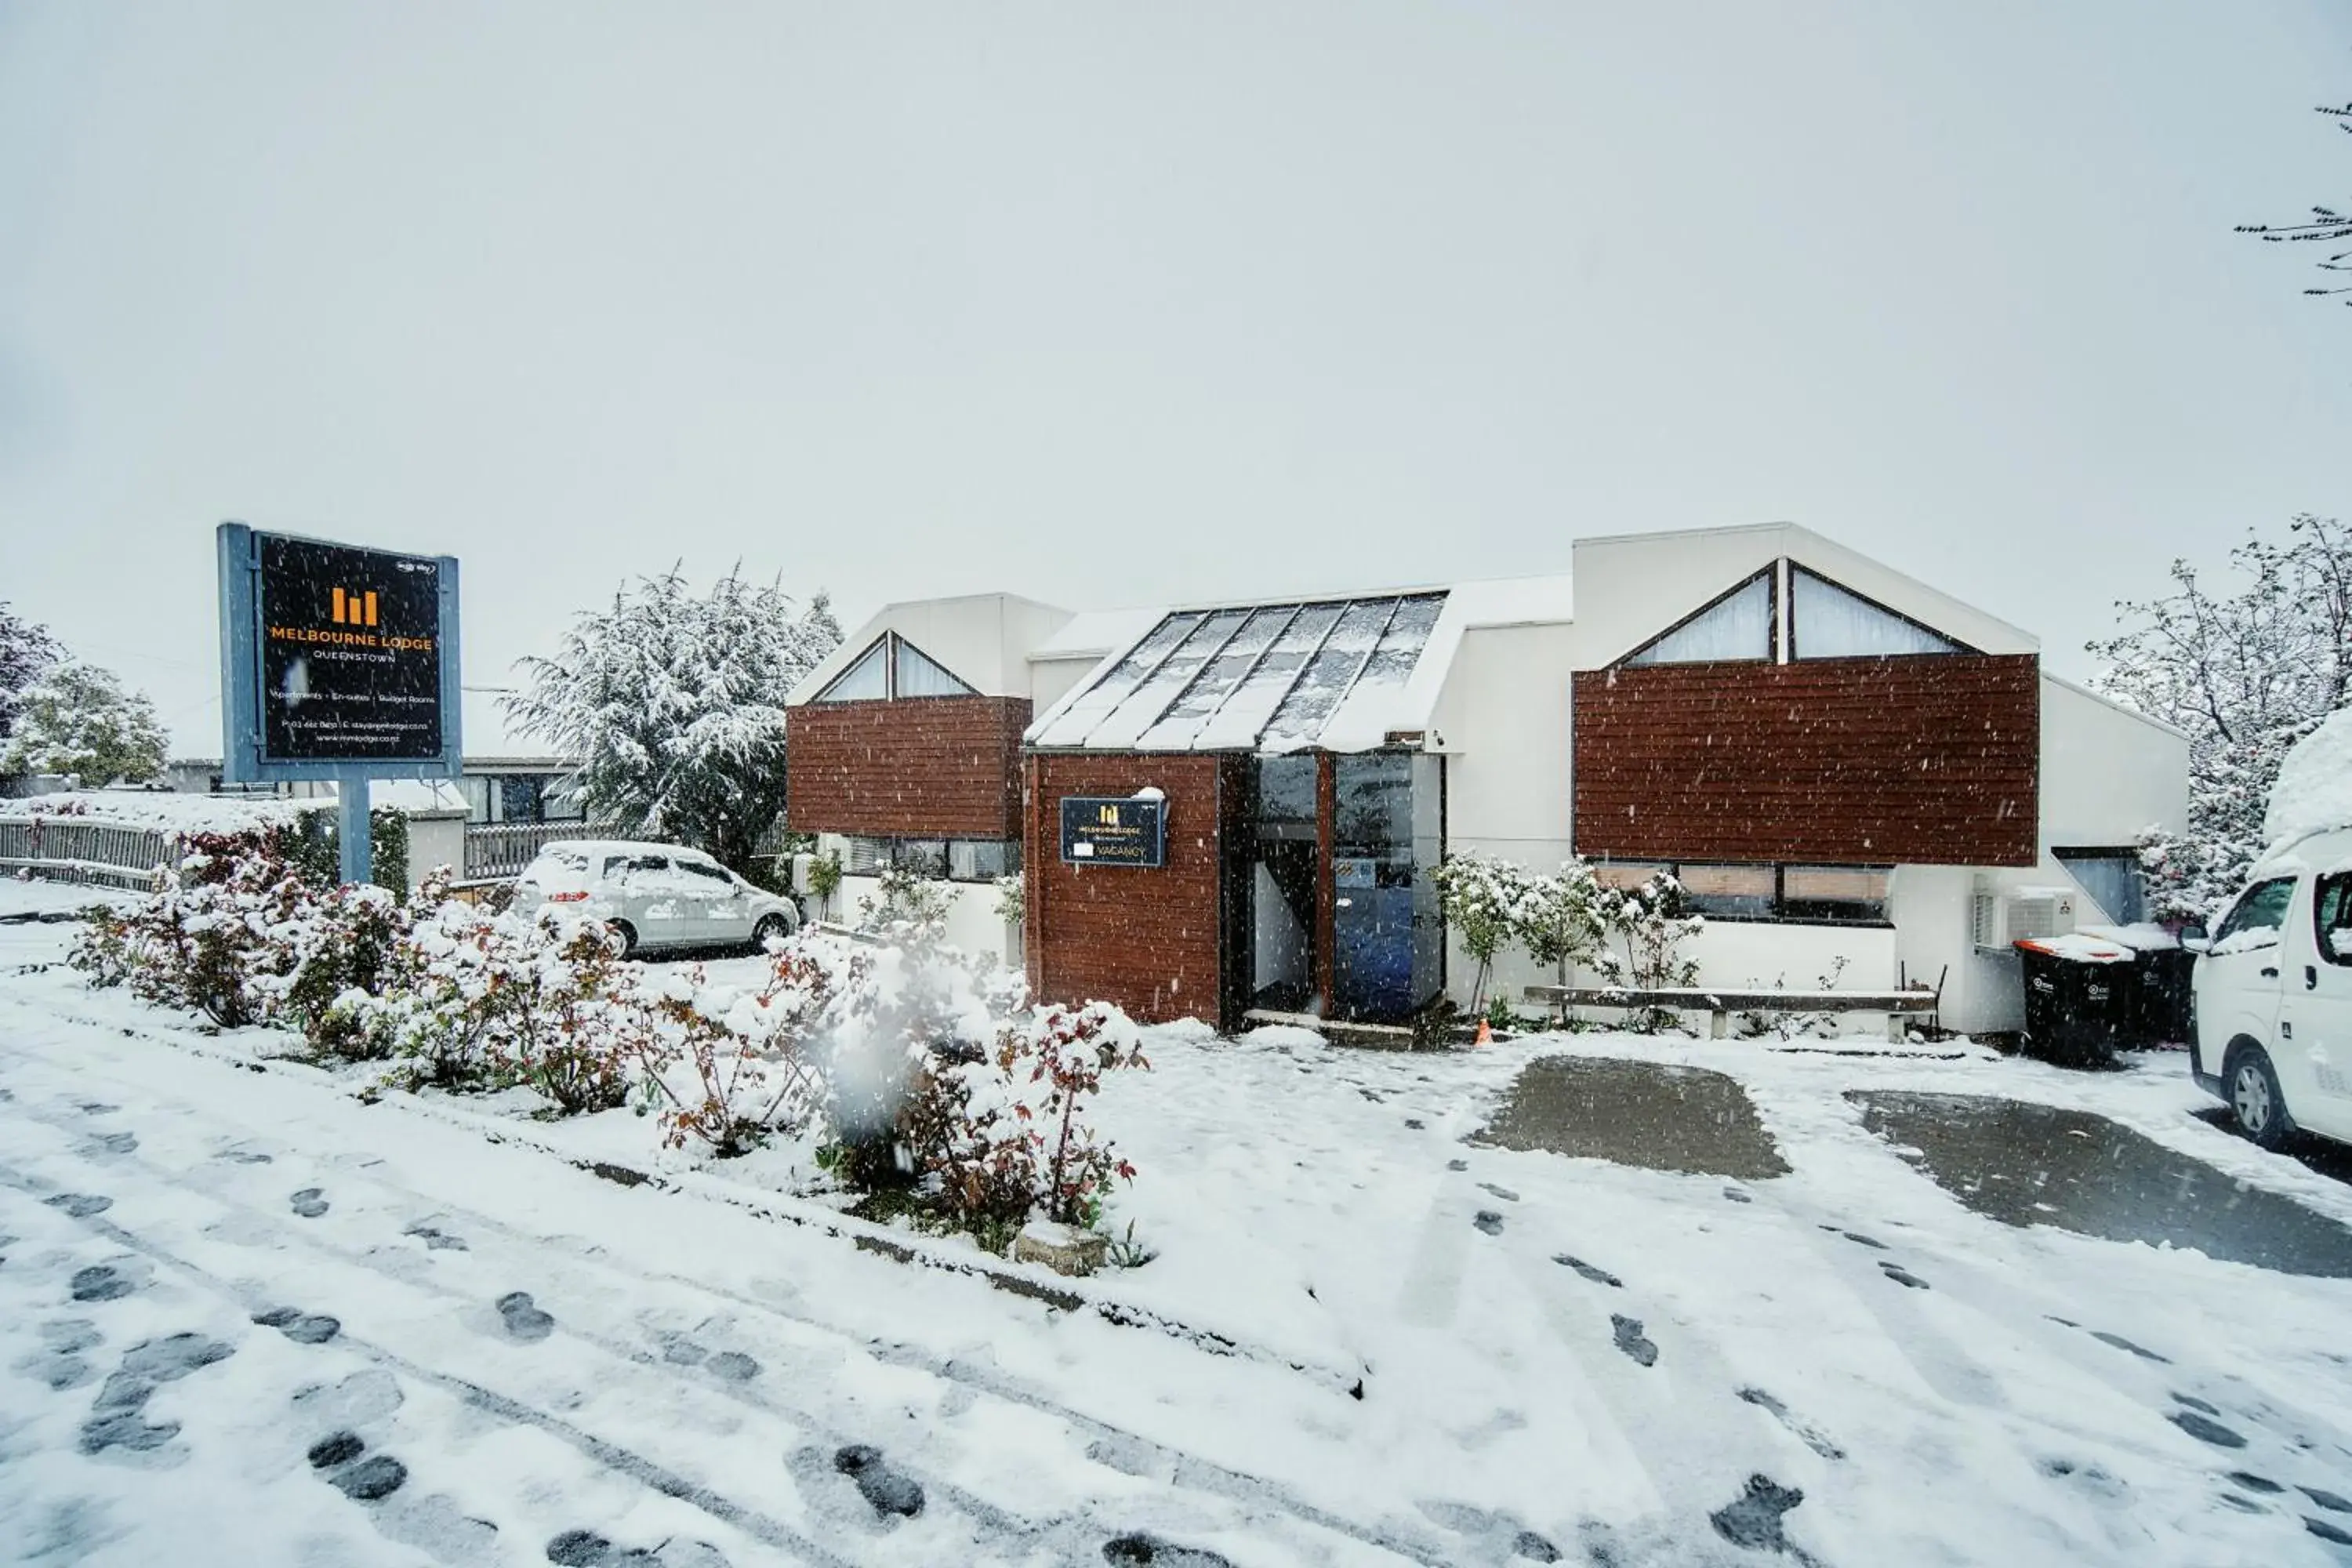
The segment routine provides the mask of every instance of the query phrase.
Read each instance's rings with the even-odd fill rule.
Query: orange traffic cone
[[[1473,1043],[1475,1047],[1493,1044],[1493,1039],[1491,1028],[1487,1021],[1482,1018],[1479,1023]]]

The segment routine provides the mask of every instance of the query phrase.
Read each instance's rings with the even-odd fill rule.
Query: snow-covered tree
[[[9,737],[25,690],[59,661],[63,650],[44,626],[25,620],[13,614],[5,602],[0,602],[0,742]]]
[[[147,696],[126,690],[111,672],[92,665],[68,661],[56,664],[21,692],[14,728],[0,756],[0,773],[72,774],[89,787],[116,782],[142,783],[161,773],[166,757],[166,739]]]
[[[2284,543],[2252,536],[2230,553],[2242,581],[2234,592],[2213,592],[2185,560],[2173,563],[2174,593],[2154,601],[2118,605],[2125,630],[2089,647],[2109,665],[2095,682],[2104,691],[2186,731],[2191,743],[2189,830],[2179,836],[2151,832],[2141,841],[2153,911],[2162,917],[2200,919],[2242,886],[2245,870],[2263,849],[2263,818],[2270,789],[2287,750],[2329,714],[2352,703],[2352,527],[2306,514],[2293,519]]]
[[[590,820],[619,833],[669,838],[699,847],[738,872],[751,873],[757,840],[783,813],[785,784],[785,696],[839,642],[842,632],[822,594],[803,608],[776,585],[754,586],[732,572],[698,595],[675,568],[619,589],[609,609],[580,615],[554,658],[524,660],[525,689],[503,702],[521,728],[584,764],[573,787]]]

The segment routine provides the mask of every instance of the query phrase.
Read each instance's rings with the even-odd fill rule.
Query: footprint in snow
[[[1570,1268],[1590,1282],[1618,1289],[1622,1289],[1622,1281],[1616,1276],[1570,1255],[1562,1254],[1555,1256],[1554,1262]]]
[[[1738,1204],[1746,1205],[1753,1202],[1750,1194],[1736,1189],[1727,1188],[1723,1190],[1723,1195],[1727,1200]]]
[[[2209,1415],[2219,1416],[2221,1413],[2219,1407],[2200,1398],[2175,1392],[2170,1396],[2179,1405]]]
[[[324,1343],[337,1337],[341,1327],[340,1321],[331,1315],[306,1313],[293,1307],[280,1307],[252,1315],[251,1320],[256,1324],[277,1329],[294,1342],[308,1344]]]
[[[1410,1130],[1422,1130],[1425,1129],[1425,1123],[1421,1118],[1405,1118],[1404,1126]]]
[[[1103,1545],[1102,1559],[1115,1568],[1234,1568],[1230,1559],[1210,1551],[1177,1545],[1143,1532],[1132,1532],[1116,1538]]]
[[[113,1200],[106,1195],[74,1193],[61,1193],[45,1200],[47,1205],[58,1209],[74,1219],[87,1218],[111,1208]]]
[[[95,1116],[110,1114],[120,1110],[119,1106],[100,1101],[92,1100],[79,1103],[77,1109],[85,1114]]]
[[[1866,1247],[1876,1250],[1886,1250],[1885,1244],[1867,1235],[1852,1231],[1842,1231],[1838,1233],[1845,1239]]]
[[[327,1474],[329,1481],[355,1502],[375,1502],[386,1498],[404,1485],[408,1476],[405,1467],[398,1458],[378,1453]]]
[[[1481,1189],[1504,1201],[1515,1202],[1519,1201],[1519,1194],[1513,1191],[1490,1183],[1479,1183]]]
[[[1760,1473],[1748,1479],[1741,1497],[1708,1517],[1717,1532],[1736,1545],[1754,1550],[1785,1552],[1789,1548],[1782,1523],[1785,1514],[1801,1503],[1805,1494],[1799,1489],[1781,1486]]]
[[[1926,1281],[1900,1266],[1890,1262],[1882,1261],[1879,1266],[1887,1279],[1906,1288],[1924,1290],[1931,1289]]]
[[[1845,1458],[1844,1451],[1821,1433],[1797,1418],[1781,1400],[1766,1391],[1757,1387],[1744,1387],[1738,1391],[1738,1398],[1767,1411],[1817,1454],[1825,1458],[1839,1461]]]
[[[324,1215],[331,1207],[320,1188],[310,1187],[294,1192],[289,1198],[289,1207],[299,1217],[314,1218]]]
[[[2089,1331],[2094,1338],[2115,1348],[2120,1349],[2140,1358],[2156,1363],[2169,1364],[2169,1358],[2138,1345],[2122,1336],[2103,1331]]]
[[[1465,1172],[1469,1169],[1468,1161],[1457,1158],[1448,1161],[1447,1171],[1457,1173]]]
[[[762,1370],[759,1362],[749,1355],[735,1352],[723,1352],[709,1358],[706,1369],[726,1381],[740,1384],[749,1382],[757,1377]]]
[[[502,1319],[509,1335],[520,1341],[533,1342],[546,1339],[551,1333],[555,1321],[551,1315],[538,1308],[530,1292],[515,1291],[499,1299],[495,1305]]]
[[[328,1469],[342,1465],[359,1457],[365,1449],[365,1442],[355,1433],[344,1428],[331,1434],[313,1444],[307,1453],[307,1461],[315,1469]]]
[[[2342,1513],[2352,1513],[2352,1500],[2330,1490],[2305,1486],[2298,1486],[2297,1489],[2301,1491],[2315,1504],[2326,1510]]]
[[[2227,1473],[2226,1479],[2232,1483],[2252,1492],[2264,1495],[2279,1495],[2285,1489],[2282,1485],[2264,1477],[2246,1471],[2233,1471]]]
[[[149,1423],[142,1413],[157,1384],[178,1380],[232,1355],[233,1346],[188,1331],[141,1342],[126,1352],[117,1371],[110,1374],[98,1394],[79,1436],[79,1451],[89,1456],[116,1447],[132,1452],[150,1452],[168,1442],[181,1430],[178,1422]]]
[[[423,1240],[429,1250],[435,1251],[446,1249],[469,1250],[468,1244],[462,1238],[444,1232],[434,1226],[419,1224],[409,1226],[404,1234]]]
[[[69,1293],[75,1301],[92,1302],[118,1300],[131,1293],[138,1287],[114,1265],[97,1265],[79,1269],[70,1278]]]
[[[1474,1219],[1475,1227],[1486,1235],[1498,1235],[1504,1226],[1503,1215],[1494,1211],[1482,1210],[1477,1212]]]
[[[2179,1410],[2171,1413],[2167,1418],[2190,1436],[2213,1446],[2232,1448],[2243,1448],[2246,1445],[2245,1437],[2232,1429],[2211,1418],[2194,1410]]]
[[[2302,1521],[2307,1532],[2332,1544],[2352,1546],[2352,1533],[2326,1521],[2307,1516]]]
[[[42,1349],[15,1363],[15,1369],[43,1383],[53,1391],[62,1391],[87,1384],[95,1371],[80,1352],[99,1345],[102,1337],[89,1319],[71,1319],[47,1321],[38,1329]]]
[[[133,1152],[139,1148],[139,1142],[135,1134],[126,1131],[94,1135],[86,1141],[83,1146],[84,1152],[93,1156],[122,1156]]]
[[[1649,1367],[1655,1363],[1658,1354],[1656,1344],[1643,1335],[1643,1325],[1641,1321],[1618,1314],[1612,1314],[1612,1337],[1617,1348],[1642,1367]]]
[[[871,1445],[853,1444],[838,1449],[833,1458],[835,1468],[853,1480],[863,1498],[877,1515],[893,1515],[910,1518],[921,1513],[926,1500],[919,1482],[898,1471]]]
[[[709,1543],[671,1538],[656,1550],[619,1547],[604,1536],[587,1529],[564,1531],[551,1540],[544,1550],[547,1561],[562,1568],[727,1568],[728,1560]]]

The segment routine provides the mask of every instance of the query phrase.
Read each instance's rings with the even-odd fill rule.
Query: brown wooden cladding
[[[1076,1005],[1096,1000],[1116,1003],[1139,1020],[1156,1023],[1187,1016],[1218,1023],[1220,994],[1220,759],[1213,755],[1031,754],[1028,764],[1024,942],[1031,988],[1041,1001]],[[1167,796],[1166,864],[1158,869],[1066,864],[1060,856],[1060,800],[1066,795],[1128,795],[1147,785],[1159,787]]]
[[[1661,665],[1580,673],[1574,678],[1574,834],[1580,854],[1640,859],[2032,866],[2037,857],[2040,684],[2036,656],[1954,655],[1747,664]]]
[[[806,704],[789,711],[787,822],[794,831],[940,838],[1011,839],[1021,836],[1020,741],[1033,712],[1028,699],[969,696]]]

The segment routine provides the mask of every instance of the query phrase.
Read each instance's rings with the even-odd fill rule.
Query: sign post
[[[223,522],[216,532],[220,598],[225,780],[240,784],[329,779],[338,785],[341,875],[345,881],[366,881],[372,874],[370,784],[373,778],[455,778],[462,772],[457,559],[412,556],[289,535],[259,533],[238,522]]]

